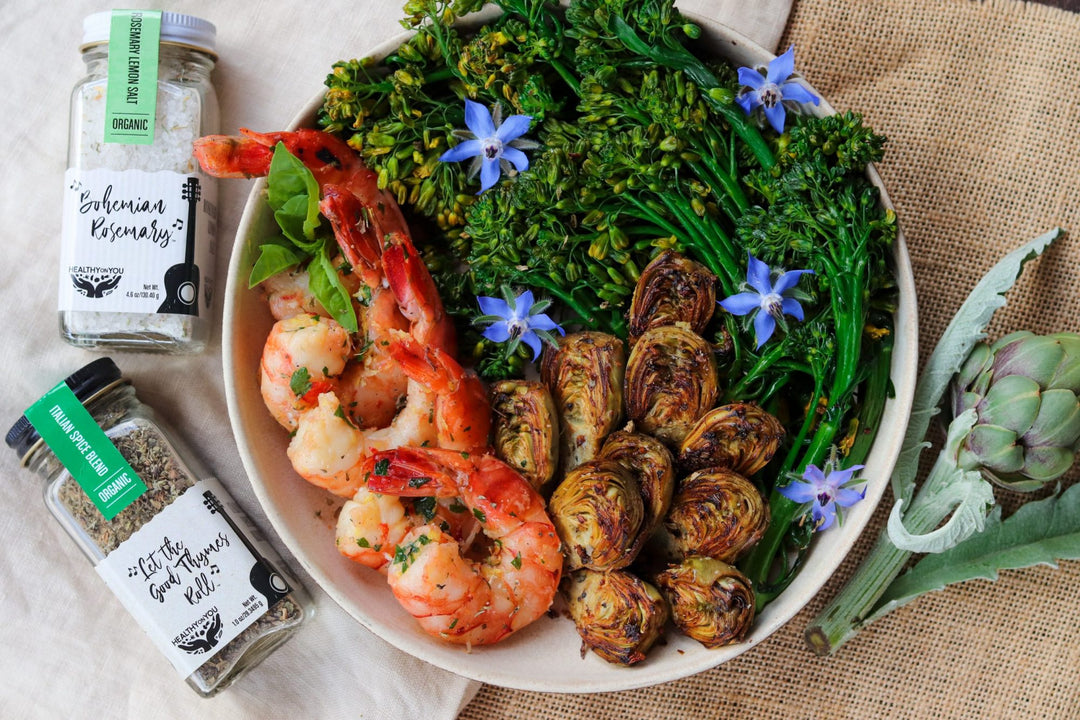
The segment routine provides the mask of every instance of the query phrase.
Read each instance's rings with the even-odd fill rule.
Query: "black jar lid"
[[[122,374],[115,362],[108,356],[92,361],[68,376],[64,381],[80,401],[84,403],[105,388],[121,380]],[[30,449],[40,440],[40,436],[24,413],[7,432],[5,439],[6,444],[24,458]]]

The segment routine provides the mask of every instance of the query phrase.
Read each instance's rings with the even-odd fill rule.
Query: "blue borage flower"
[[[494,186],[503,172],[510,174],[515,168],[517,172],[523,172],[529,168],[529,159],[522,150],[539,148],[539,143],[521,137],[528,131],[532,118],[525,115],[513,115],[501,121],[501,105],[497,104],[493,115],[481,104],[465,98],[465,119],[468,131],[455,130],[454,135],[465,139],[441,155],[439,160],[445,162],[457,162],[470,158],[474,158],[469,170],[470,179],[480,172],[481,186],[479,194]]]
[[[740,84],[750,89],[740,93],[735,100],[749,115],[758,107],[762,107],[766,118],[777,133],[783,134],[786,117],[785,103],[795,107],[801,104],[819,105],[819,98],[802,85],[791,78],[794,72],[794,44],[786,52],[770,61],[765,75],[759,71],[748,67],[738,67],[738,77]]]
[[[743,285],[744,291],[719,301],[723,308],[734,315],[743,316],[757,312],[753,320],[758,349],[774,334],[777,323],[786,329],[785,314],[801,322],[804,318],[803,309],[799,301],[807,297],[795,288],[802,274],[814,274],[812,270],[780,271],[772,282],[773,271],[765,263],[748,254],[747,282]]]
[[[534,351],[533,362],[540,356],[542,341],[557,347],[557,342],[552,332],[556,331],[561,335],[565,335],[565,331],[543,312],[552,304],[550,300],[535,302],[532,290],[526,290],[514,299],[510,289],[503,287],[504,299],[482,296],[477,297],[480,310],[485,314],[475,319],[474,324],[491,324],[483,333],[483,337],[497,343],[510,342],[509,352],[513,352],[522,341]]]
[[[865,466],[856,465],[843,469],[838,468],[838,459],[834,451],[823,470],[812,464],[807,466],[800,478],[793,473],[789,475],[794,481],[776,489],[780,494],[797,503],[812,503],[810,510],[815,532],[828,529],[835,521],[842,523],[841,508],[848,508],[864,498],[866,493],[865,485],[860,492],[849,486],[863,482],[861,479],[853,479],[853,475]]]

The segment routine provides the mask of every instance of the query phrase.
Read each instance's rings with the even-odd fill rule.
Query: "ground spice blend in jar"
[[[65,174],[58,305],[61,337],[82,347],[182,354],[202,351],[210,335],[214,281],[217,187],[214,179],[202,173],[192,155],[195,138],[218,131],[218,104],[209,76],[215,63],[216,27],[205,20],[175,13],[145,10],[120,10],[93,14],[84,20],[82,54],[88,72],[72,90],[68,166]]]
[[[191,687],[207,698],[229,685],[295,633],[308,613],[304,591],[277,569],[280,559],[217,481],[207,473],[146,405],[142,404],[113,361],[106,357],[92,362],[66,378],[26,411],[6,435],[6,443],[21,455],[23,464],[46,479],[45,504],[92,562],[101,577]]]

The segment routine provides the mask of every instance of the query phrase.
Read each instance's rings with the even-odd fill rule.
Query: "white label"
[[[136,620],[184,678],[192,674],[289,592],[288,583],[261,559],[257,558],[222,506],[221,499],[228,497],[214,479],[200,480],[95,566],[98,572]]]
[[[214,180],[201,174],[186,174],[168,171],[116,170],[102,169],[86,170],[68,169],[65,176],[59,291],[59,311],[154,313],[207,315],[212,301],[216,220],[216,198]]]

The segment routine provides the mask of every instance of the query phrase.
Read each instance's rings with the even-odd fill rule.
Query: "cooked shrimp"
[[[266,406],[276,420],[286,429],[295,430],[300,416],[314,406],[320,393],[333,391],[350,355],[351,343],[349,333],[334,320],[317,315],[301,314],[280,320],[274,324],[265,343],[260,364],[260,390]]]
[[[451,318],[446,314],[435,284],[421,256],[406,233],[390,233],[385,238],[382,259],[384,275],[397,300],[402,314],[411,321],[411,334],[424,345],[436,348],[453,356],[456,352],[455,329]]]
[[[465,557],[458,539],[433,522],[411,529],[399,544],[387,574],[394,595],[427,632],[450,642],[469,645],[491,644],[528,625],[546,612],[554,599],[563,565],[559,539],[545,511],[543,500],[520,474],[491,455],[472,455],[443,449],[403,448],[373,455],[366,464],[369,491],[406,496],[458,496],[480,522],[485,537],[489,539],[490,555],[479,562]]]
[[[392,291],[383,287],[375,287],[366,305],[360,307],[358,315],[362,325],[362,340],[358,341],[354,360],[350,361],[339,382],[339,397],[351,420],[361,428],[375,428],[389,426],[406,395],[408,377],[390,354],[391,330],[408,330],[409,322],[399,313]]]
[[[391,332],[392,341],[389,347],[391,356],[411,379],[421,382],[435,393],[434,409],[437,432],[437,447],[481,453],[487,449],[491,423],[491,407],[485,388],[475,373],[466,370],[448,354],[436,347],[424,345],[412,336],[399,332]]]
[[[352,499],[345,502],[338,517],[336,536],[336,545],[342,554],[359,563],[385,573],[397,547],[412,528],[432,522],[461,540],[462,544],[467,546],[478,531],[479,526],[476,520],[457,499],[429,498],[432,502],[423,505],[410,499],[373,492],[361,485]]]
[[[380,237],[392,232],[408,233],[407,225],[397,203],[392,195],[378,188],[377,175],[364,165],[359,155],[345,142],[333,134],[318,130],[302,128],[289,132],[259,133],[241,127],[239,136],[212,135],[199,138],[194,142],[194,154],[203,170],[213,176],[223,178],[247,178],[264,176],[268,173],[275,146],[280,142],[312,171],[321,188],[332,185],[348,188],[371,213],[371,221],[375,223]]]
[[[337,495],[352,498],[364,481],[363,462],[375,452],[402,446],[434,445],[438,436],[435,429],[433,396],[421,383],[410,381],[404,406],[388,427],[362,430],[352,424],[334,391],[319,395],[317,405],[299,415],[296,430],[287,448],[287,454],[296,472],[304,479]]]

